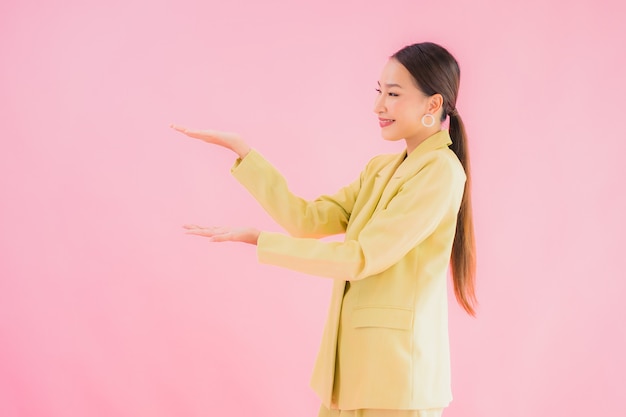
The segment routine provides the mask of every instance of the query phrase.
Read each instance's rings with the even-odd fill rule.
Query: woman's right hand
[[[195,130],[186,128],[182,126],[171,124],[170,127],[177,131],[182,133],[192,138],[198,139],[208,143],[224,147],[233,151],[238,154],[240,158],[244,158],[250,151],[250,146],[246,144],[244,140],[237,134],[228,132],[224,132],[212,130]]]

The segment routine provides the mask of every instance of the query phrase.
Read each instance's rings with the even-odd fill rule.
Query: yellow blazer
[[[371,159],[357,180],[334,194],[307,201],[291,193],[284,178],[255,149],[234,164],[232,172],[266,210],[291,236],[263,231],[258,239],[258,261],[314,275],[333,278],[334,282],[329,313],[311,382],[325,407],[344,409],[421,409],[446,407],[451,400],[447,306],[447,273],[457,218],[466,178],[463,168],[456,156],[448,147],[451,143],[448,131],[442,130],[424,141],[411,154],[382,155]],[[316,238],[345,232],[345,242],[325,242]]]

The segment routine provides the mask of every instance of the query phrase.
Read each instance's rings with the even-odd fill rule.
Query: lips
[[[392,119],[387,119],[379,118],[379,124],[381,128],[383,128],[389,126],[396,121]]]

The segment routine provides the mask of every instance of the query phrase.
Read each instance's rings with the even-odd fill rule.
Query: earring
[[[435,117],[432,114],[428,113],[422,117],[421,122],[424,126],[428,128],[434,126],[434,125],[436,121]],[[425,119],[426,117],[430,117],[431,119],[430,123],[426,124]]]

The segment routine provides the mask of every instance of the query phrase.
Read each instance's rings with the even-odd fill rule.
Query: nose
[[[374,113],[378,114],[382,113],[386,111],[385,102],[385,98],[383,94],[378,94],[375,99],[374,103],[374,107],[373,109]]]

